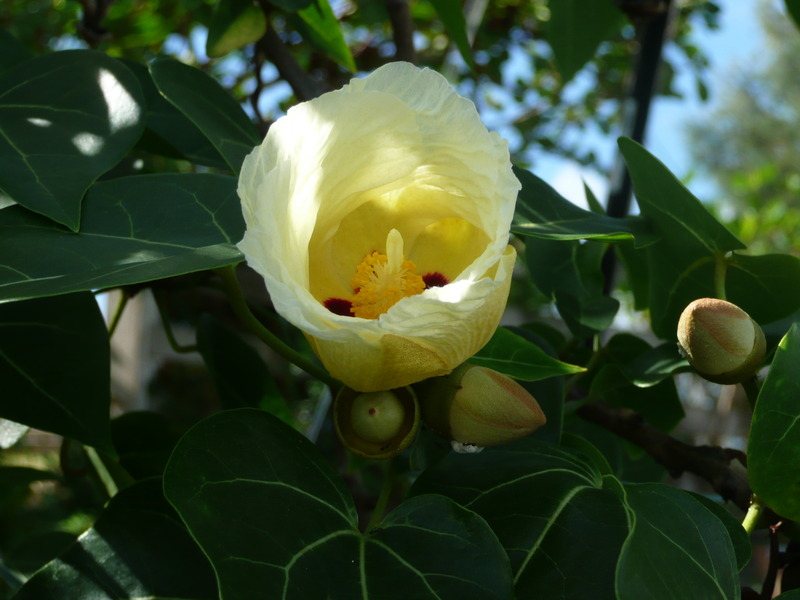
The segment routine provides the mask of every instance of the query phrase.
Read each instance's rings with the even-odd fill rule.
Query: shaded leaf
[[[341,478],[308,440],[268,413],[249,408],[219,413],[198,424],[181,439],[165,472],[165,492],[215,567],[222,598],[439,598],[443,600],[464,598],[511,599],[511,585],[507,557],[486,524],[475,514],[442,497],[419,497],[403,503],[386,517],[379,528],[366,535],[360,534],[354,503]]]
[[[526,261],[534,283],[543,293],[555,300],[557,309],[574,336],[583,339],[609,327],[619,307],[619,301],[603,293],[604,281],[601,264],[605,249],[604,245],[592,242],[583,243],[576,240],[549,240],[530,237],[526,241]],[[553,277],[554,272],[560,276]]]
[[[561,78],[561,84],[565,85],[595,54],[600,43],[608,39],[624,22],[624,15],[611,0],[560,0],[548,4],[551,14],[548,32],[548,42],[552,48]]]
[[[0,31],[0,75],[21,63],[32,58],[33,54],[29,51],[5,28]]]
[[[794,22],[796,26],[800,28],[800,0],[785,0],[786,10],[789,15]]]
[[[49,563],[28,580],[15,596],[15,600],[144,600],[215,600],[219,597],[210,565],[185,529],[172,515],[160,495],[160,479],[139,483],[115,496],[92,528],[85,533],[62,555]]]
[[[228,170],[227,164],[205,135],[181,112],[163,97],[156,87],[148,68],[142,64],[131,61],[123,61],[139,81],[146,102],[145,119],[146,127],[137,147],[153,153],[174,158],[184,159],[194,163],[212,167],[222,170]]]
[[[469,40],[467,34],[467,29],[463,6],[460,0],[429,0],[435,9],[438,16],[464,60],[472,69],[476,68]]]
[[[551,377],[585,371],[583,367],[568,364],[553,358],[535,344],[526,340],[522,337],[513,333],[506,328],[500,327],[485,346],[467,362],[492,369],[514,378],[525,381],[534,381]]]
[[[589,600],[612,597],[617,555],[628,532],[626,511],[615,492],[603,489],[603,478],[594,467],[576,454],[530,439],[524,439],[504,446],[488,448],[477,455],[451,454],[421,474],[412,487],[411,494],[443,494],[482,516],[490,525],[508,553],[514,574],[515,591],[518,598]]]
[[[661,238],[661,252],[673,255],[671,259],[686,258],[691,262],[712,255],[716,251],[726,251],[742,249],[746,246],[726,229],[678,179],[661,162],[635,141],[624,137],[619,139],[619,147],[624,157],[633,182],[634,190],[641,212],[647,218]],[[675,249],[675,253],[666,248]]]
[[[800,324],[794,324],[778,346],[770,370],[759,394],[752,419],[748,449],[748,476],[754,492],[762,501],[781,516],[792,519],[800,519],[800,381],[796,374],[797,366],[800,361]]]
[[[737,519],[722,505],[701,494],[691,493],[692,497],[713,513],[722,523],[728,532],[732,543],[736,559],[737,568],[740,572],[745,568],[751,559],[752,551],[752,547],[748,533]]]
[[[235,190],[236,180],[232,177],[207,174],[156,174],[122,178],[101,182],[93,186],[86,198],[82,231],[77,234],[65,231],[47,220],[15,206],[0,211],[0,256],[4,257],[0,270],[0,300],[27,298],[109,287],[153,280],[222,266],[242,261],[242,256],[233,244],[241,239],[244,229],[239,200]]]
[[[638,248],[652,243],[657,239],[646,220],[639,217],[614,218],[584,210],[565,199],[560,194],[538,177],[529,172],[515,167],[514,171],[522,186],[516,206],[516,212],[511,230],[514,234],[557,240],[592,239],[611,242],[634,239]]]
[[[266,18],[262,9],[250,0],[220,0],[215,8],[208,30],[206,45],[206,54],[210,57],[219,57],[256,41],[263,36],[267,28]]]
[[[89,292],[21,302],[0,304],[0,379],[3,383],[3,392],[0,396],[0,417],[77,440],[113,455],[109,429],[110,380],[109,369],[110,355],[108,337],[103,317],[93,296]]]
[[[135,479],[161,476],[171,453],[185,428],[179,426],[158,413],[145,411],[129,411],[112,420],[111,425],[112,439],[119,458],[119,464]]]
[[[263,409],[291,424],[292,418],[285,401],[279,390],[265,362],[253,347],[211,315],[205,313],[200,319],[197,329],[197,345],[216,387],[223,408],[237,408],[250,407]]]
[[[340,24],[333,11],[328,0],[315,0],[308,6],[300,10],[295,14],[291,16],[291,20],[304,39],[326,53],[330,58],[350,71],[355,72],[356,68],[355,61],[344,37]]]
[[[59,475],[54,472],[19,466],[0,466],[0,511],[4,512],[9,511],[12,516],[19,510],[18,504],[22,504],[29,494],[31,484],[37,481],[56,480],[60,479]]]
[[[312,4],[316,0],[266,0],[271,4],[288,12],[296,12]]]
[[[776,254],[753,256],[734,254],[730,259],[726,279],[726,289],[728,300],[738,305],[759,323],[767,323],[779,320],[800,310],[800,258],[786,254]]]
[[[116,164],[137,141],[144,127],[142,94],[137,80],[123,64],[99,52],[87,50],[73,50],[44,55],[23,63],[4,74],[0,80],[0,180],[0,189],[14,201],[75,231],[79,229],[82,199],[87,189],[97,178]]]
[[[149,69],[155,83],[161,93],[200,129],[223,157],[234,173],[238,173],[244,158],[261,140],[254,125],[233,98],[212,78],[198,69],[171,59],[157,59],[150,64]]]
[[[738,600],[740,591],[735,553],[727,529],[714,514],[685,491],[661,484],[631,484],[626,487],[627,502],[634,515],[634,525],[620,555],[617,576],[617,599],[622,600],[640,600],[644,598],[693,598]]]

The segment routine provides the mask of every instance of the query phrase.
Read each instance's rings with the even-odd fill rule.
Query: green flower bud
[[[677,334],[679,347],[691,365],[701,376],[710,381],[722,384],[733,384],[741,382],[755,375],[764,359],[766,347],[765,337],[761,328],[749,315],[736,305],[719,299],[704,298],[693,301],[685,308],[679,319]]]
[[[508,377],[490,369],[464,363],[447,376],[428,379],[417,386],[423,418],[433,431],[451,441],[483,447],[501,444],[526,436],[545,423],[546,419],[537,401],[520,385]]]
[[[344,387],[336,397],[333,408],[334,424],[338,437],[347,449],[362,457],[374,459],[387,459],[406,449],[414,440],[418,432],[420,421],[419,406],[414,391],[409,387],[386,391],[363,393]]]

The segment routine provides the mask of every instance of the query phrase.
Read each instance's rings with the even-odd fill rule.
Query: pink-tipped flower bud
[[[526,436],[545,423],[546,419],[537,401],[519,384],[505,375],[490,369],[464,363],[447,376],[432,378],[421,383],[417,387],[423,419],[437,434],[449,440],[481,447],[501,444]]]
[[[691,302],[684,310],[679,319],[677,334],[679,347],[691,365],[701,376],[710,381],[722,384],[733,384],[741,382],[756,374],[764,358],[766,347],[765,337],[761,328],[744,310],[729,302],[712,298],[703,298]]]

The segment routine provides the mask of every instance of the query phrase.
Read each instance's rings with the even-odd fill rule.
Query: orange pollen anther
[[[393,229],[387,237],[386,255],[376,251],[367,255],[358,266],[356,272],[350,283],[355,294],[349,299],[352,304],[350,311],[355,317],[374,319],[386,312],[401,299],[421,293],[427,288],[422,277],[415,273],[416,265],[403,257],[403,239],[398,231]]]

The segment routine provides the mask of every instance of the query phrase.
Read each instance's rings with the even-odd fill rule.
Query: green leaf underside
[[[511,584],[507,557],[486,524],[475,514],[442,497],[428,496],[405,502],[386,517],[378,529],[365,536],[358,531],[358,516],[344,483],[310,442],[268,413],[248,408],[220,413],[196,425],[178,444],[165,473],[165,493],[215,567],[223,600],[246,598],[442,598],[510,598]]]
[[[137,80],[123,64],[99,52],[87,50],[73,50],[44,55],[25,62],[4,74],[0,80],[0,146],[0,191],[21,205],[76,231],[79,227],[82,198],[92,182],[122,159],[140,136],[144,125],[142,94]]]
[[[696,599],[738,599],[740,591],[735,553],[725,526],[715,515],[686,492],[663,484],[631,484],[626,487],[626,500],[634,515],[634,525],[620,556],[616,579],[617,599],[622,600],[639,600],[647,598]]]
[[[216,7],[209,26],[206,47],[206,53],[211,57],[219,57],[260,39],[266,31],[267,25],[264,11],[250,0],[220,0]]]
[[[618,143],[631,175],[637,201],[641,211],[660,235],[663,245],[680,251],[680,255],[690,257],[693,261],[716,252],[744,249],[745,245],[712,216],[702,204],[660,161],[641,146],[629,138],[620,138]]]
[[[623,22],[623,13],[609,0],[560,0],[549,5],[551,16],[548,32],[548,41],[553,50],[561,77],[561,85],[565,84],[594,56],[600,43],[608,39]]]
[[[421,474],[413,486],[411,494],[443,494],[485,518],[508,553],[514,574],[515,592],[519,598],[590,600],[612,597],[616,557],[628,532],[627,515],[617,495],[602,488],[603,481],[599,471],[575,454],[529,438],[506,445],[487,449],[476,455],[451,454]]]
[[[109,411],[110,398],[109,345],[105,323],[95,300],[89,292],[0,305],[0,378],[3,388],[0,398],[0,417],[65,436],[114,454],[110,438]]]
[[[436,11],[441,21],[465,62],[473,69],[476,67],[467,34],[466,22],[462,3],[458,0],[430,0]]]
[[[150,64],[150,71],[154,81],[160,92],[202,131],[235,173],[238,172],[245,157],[261,140],[254,126],[242,109],[230,95],[212,78],[198,69],[170,59],[158,59]]]
[[[515,167],[514,171],[522,186],[517,202],[515,215],[511,231],[518,235],[558,240],[590,239],[612,242],[634,239],[637,247],[643,247],[656,241],[657,237],[651,230],[647,221],[638,217],[629,217],[622,219],[610,217],[582,209],[564,198],[555,190],[537,176],[524,170]]]
[[[800,382],[796,376],[798,363],[800,359],[800,324],[795,323],[781,341],[777,349],[770,370],[759,394],[752,420],[748,448],[748,476],[754,493],[767,505],[784,518],[800,519]]]
[[[356,72],[355,62],[340,25],[332,9],[328,0],[316,0],[308,6],[298,11],[291,19],[301,34],[303,38],[327,53],[330,58],[351,72]]]
[[[142,505],[142,495],[160,496],[159,479],[142,482],[118,494],[89,531],[80,537],[65,553],[42,568],[23,586],[14,598],[20,600],[215,600],[218,595],[211,567],[185,529],[174,517],[167,506],[159,507],[157,499],[147,499],[147,505]]]
[[[82,229],[78,234],[66,231],[52,223],[19,207],[10,207],[0,211],[0,256],[4,257],[0,270],[0,301],[60,294],[74,291],[98,289],[159,279],[241,262],[242,256],[233,244],[240,240],[244,230],[240,204],[235,190],[236,180],[228,176],[205,174],[159,174],[121,178],[98,183],[91,188],[85,202]]]
[[[476,354],[467,361],[483,367],[490,368],[516,379],[527,381],[534,381],[556,376],[582,372],[584,368],[559,361],[553,358],[535,344],[514,333],[503,327],[499,327],[488,343]]]

